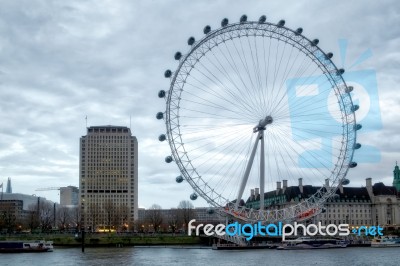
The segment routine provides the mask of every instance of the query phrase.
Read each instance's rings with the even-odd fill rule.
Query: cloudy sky
[[[242,14],[247,14],[249,20],[257,20],[264,13],[269,21],[276,22],[283,18],[289,28],[303,27],[305,36],[311,39],[319,38],[321,49],[335,53],[334,62],[340,67],[354,71],[369,69],[376,72],[376,77],[382,128],[377,131],[372,127],[359,135],[360,142],[375,147],[381,155],[375,159],[366,159],[348,173],[352,185],[363,185],[367,176],[391,186],[393,169],[396,160],[400,160],[400,96],[398,92],[400,81],[400,5],[397,1],[275,1],[122,1],[107,0],[79,1],[11,1],[1,0],[0,8],[0,183],[12,178],[14,192],[40,195],[54,201],[59,201],[58,191],[34,191],[38,188],[78,185],[79,149],[79,138],[86,133],[85,120],[87,115],[89,126],[107,124],[129,126],[131,116],[132,130],[139,142],[139,205],[145,208],[156,202],[165,208],[177,206],[180,200],[187,200],[192,190],[187,183],[177,184],[174,178],[179,174],[176,165],[164,163],[164,157],[170,154],[168,145],[157,140],[158,135],[166,130],[163,123],[155,119],[155,114],[165,108],[164,102],[157,97],[157,91],[168,88],[168,80],[163,77],[165,69],[178,67],[173,55],[177,51],[188,51],[186,42],[189,36],[202,37],[202,30],[206,24],[216,29],[224,17],[237,22]],[[347,40],[346,55],[341,57],[339,40]],[[357,61],[364,52],[370,57],[358,64]],[[205,201],[197,200],[195,206],[205,206]],[[360,99],[360,107],[364,100]]]

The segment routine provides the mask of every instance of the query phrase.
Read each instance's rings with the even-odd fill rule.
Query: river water
[[[56,247],[54,252],[31,254],[33,253],[17,254],[0,254],[0,265],[5,266],[24,265],[33,266],[37,265],[46,266],[65,265],[69,266],[84,265],[142,265],[146,266],[167,265],[175,266],[182,265],[188,266],[201,265],[211,266],[216,265],[220,266],[227,265],[299,265],[303,266],[312,265],[349,265],[353,266],[378,265],[400,265],[400,248],[356,248],[313,250],[270,250],[216,251],[211,249],[199,248],[164,247],[138,247],[116,248],[86,248],[83,254],[79,248],[66,248]]]

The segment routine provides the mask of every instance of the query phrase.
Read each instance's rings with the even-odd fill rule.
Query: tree
[[[81,210],[80,206],[76,206],[71,209],[71,220],[72,224],[76,227],[76,231],[80,231],[79,230],[81,223]]]
[[[128,206],[126,205],[119,205],[116,210],[116,212],[114,216],[115,220],[114,223],[117,227],[123,229],[121,230],[126,231],[127,230],[130,223],[129,214],[130,216],[130,211]]]
[[[37,204],[32,204],[28,206],[29,213],[27,221],[27,225],[31,232],[39,227],[40,223],[38,208]]]
[[[147,221],[146,222],[146,217],[143,219],[138,219],[134,221],[134,227],[136,232],[144,233],[145,231],[145,225]]]
[[[68,207],[64,206],[61,206],[57,211],[57,221],[59,229],[63,231],[67,228],[69,223],[70,223],[71,217],[71,211]]]
[[[106,216],[108,229],[109,229],[109,232],[111,232],[111,227],[115,226],[114,221],[115,223],[115,218],[114,218],[116,207],[116,206],[113,201],[109,199],[109,201],[108,199],[104,205],[103,204],[103,209]]]
[[[153,226],[154,229],[157,233],[163,221],[162,213],[161,210],[161,206],[156,204],[153,204],[147,212],[146,219],[151,226]]]
[[[99,203],[95,203],[91,202],[93,203],[89,203],[87,216],[87,220],[88,224],[84,226],[89,226],[93,232],[94,231],[95,231],[97,226],[99,225],[99,221],[98,221],[103,211]]]
[[[179,213],[179,217],[182,222],[183,222],[183,226],[185,230],[190,220],[194,219],[195,217],[194,207],[192,203],[190,201],[184,200],[180,202],[178,206]]]
[[[8,234],[9,233],[13,232],[14,227],[15,229],[17,219],[16,214],[16,210],[13,202],[2,201],[1,203],[0,201],[0,228],[3,228],[7,229]]]
[[[39,220],[42,231],[46,231],[51,230],[54,219],[54,213],[53,204],[52,204],[48,202],[40,201],[39,206]]]
[[[178,228],[179,225],[183,223],[182,222],[180,218],[179,211],[181,210],[175,209],[171,209],[167,218],[168,219],[168,223],[170,230],[171,228],[172,233],[175,233]]]

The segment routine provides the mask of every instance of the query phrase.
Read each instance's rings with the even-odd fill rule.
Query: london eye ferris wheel
[[[174,57],[179,63],[175,71],[168,70],[163,74],[170,80],[169,89],[159,91],[158,96],[166,101],[165,111],[157,113],[157,118],[165,121],[166,133],[159,136],[160,141],[168,140],[172,153],[164,159],[167,163],[175,162],[181,171],[176,182],[187,181],[195,191],[189,196],[193,200],[200,196],[213,206],[232,216],[245,221],[289,221],[299,219],[306,214],[314,215],[321,211],[321,207],[327,199],[334,196],[337,186],[350,182],[345,178],[349,169],[357,165],[353,160],[354,150],[362,146],[356,142],[356,131],[362,127],[356,123],[355,112],[359,107],[352,102],[351,93],[352,87],[346,85],[343,76],[344,70],[337,68],[331,59],[334,54],[321,51],[318,39],[310,40],[304,36],[302,27],[294,30],[285,26],[284,19],[275,24],[267,22],[265,16],[261,16],[258,21],[248,21],[244,14],[239,22],[231,23],[226,18],[221,21],[221,27],[215,30],[208,26],[203,29],[204,36],[197,42],[193,36],[188,39],[189,50],[185,53],[177,52]],[[299,179],[310,185],[320,186],[316,192],[305,197],[298,196],[292,204],[280,205],[265,197],[265,192],[275,190],[275,183],[296,184]],[[255,188],[259,191],[258,204],[246,204],[249,190]],[[330,186],[323,186],[328,181]]]

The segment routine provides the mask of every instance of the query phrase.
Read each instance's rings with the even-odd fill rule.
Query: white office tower
[[[88,230],[94,231],[109,230],[133,230],[133,225],[138,215],[138,143],[136,137],[132,135],[131,130],[127,127],[107,125],[109,126],[94,126],[87,128],[87,135],[80,138],[80,191],[80,201],[82,220],[82,225]]]

